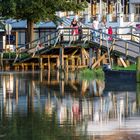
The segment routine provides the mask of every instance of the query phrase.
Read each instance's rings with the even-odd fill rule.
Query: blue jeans
[[[92,40],[95,41],[97,40],[98,34],[96,31],[92,31],[91,34]]]

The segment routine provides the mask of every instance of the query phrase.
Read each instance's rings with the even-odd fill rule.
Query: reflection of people
[[[95,17],[93,22],[92,27],[94,29],[93,34],[93,38],[95,42],[98,34],[97,31],[94,31],[99,29],[99,20],[98,22],[97,17]]]
[[[63,35],[64,33],[63,27],[64,29],[63,23],[62,23],[56,28],[59,30],[60,36],[60,41],[63,41],[64,39]]]
[[[79,106],[78,102],[74,101],[72,106],[73,118],[73,119],[78,120],[80,119],[80,115]]]

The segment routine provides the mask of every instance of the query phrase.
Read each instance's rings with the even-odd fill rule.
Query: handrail
[[[39,44],[37,43],[40,42],[40,44],[44,45],[42,44],[47,43],[48,47],[51,43],[51,41],[54,41],[56,37],[56,35],[57,32],[55,31],[56,32],[52,32],[48,34],[43,36],[38,39],[35,40],[30,43],[28,43],[24,45],[19,46],[16,50],[17,54],[16,52],[16,57],[14,61],[14,64],[16,62],[18,58],[21,53],[25,53],[32,54],[32,56],[34,56],[37,50],[38,51],[38,49],[37,49]],[[55,35],[55,36],[54,36],[51,38],[47,38],[47,41],[46,40],[42,41],[40,40],[45,39],[46,39],[46,37],[52,36],[50,35]],[[27,46],[32,46],[29,48],[27,48]],[[30,51],[33,50],[33,52]],[[20,50],[23,49],[22,51]]]
[[[64,35],[65,39],[64,41],[68,42],[69,47],[70,46],[73,40],[71,40],[71,36],[73,39],[73,36],[71,32],[74,29],[72,28],[63,28],[63,29],[59,29],[55,31],[43,36],[38,39],[35,40],[30,43],[28,43],[24,45],[19,46],[16,51],[17,51],[16,57],[14,61],[14,63],[16,62],[18,58],[21,53],[26,52],[32,56],[32,57],[40,50],[38,46],[39,46],[39,43],[41,43],[41,45],[44,45],[43,51],[44,49],[48,49],[51,44],[54,48],[59,42],[60,32],[62,30],[64,31],[63,37]],[[82,41],[84,41],[83,46],[88,41],[93,42],[93,40],[91,38],[92,34],[90,33],[95,32],[99,33],[98,34],[98,36],[96,37],[99,41],[95,43],[98,43],[101,47],[101,41],[105,41],[108,40],[109,36],[108,34],[103,32],[100,30],[96,30],[92,28],[86,27],[84,27],[82,28],[83,32]],[[125,48],[125,50],[126,52],[131,51],[134,53],[138,53],[137,52],[133,52],[130,47],[125,47],[125,45],[129,44],[127,45],[130,46],[134,46],[140,49],[140,45],[138,43],[127,40],[125,40],[119,37],[118,34],[114,34],[113,33],[112,38],[116,40],[116,42],[113,46]],[[117,42],[122,42],[124,45],[124,46],[119,45]],[[30,48],[26,48],[26,46],[30,46],[29,45],[33,46]],[[102,36],[105,36],[106,40],[103,40]],[[23,51],[20,50],[23,48]],[[61,43],[63,43],[62,41]],[[127,55],[129,55],[128,53]]]

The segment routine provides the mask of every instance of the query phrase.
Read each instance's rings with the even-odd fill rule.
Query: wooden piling
[[[136,105],[138,111],[140,108],[140,83],[137,83],[136,90]]]
[[[82,66],[85,65],[85,61],[84,52],[84,48],[81,48],[81,60]]]
[[[34,71],[35,67],[34,63],[32,63],[32,71]]]
[[[56,65],[57,69],[59,69],[60,65],[60,60],[58,56],[57,58],[56,62],[57,60]]]
[[[140,56],[138,56],[136,60],[136,82],[139,83],[140,83]]]
[[[60,49],[60,69],[63,70],[64,68],[64,48],[62,46]]]
[[[93,49],[91,47],[89,50],[89,68],[91,68],[93,63]]]
[[[68,71],[68,59],[65,60],[65,67],[66,65],[65,69],[67,73]]]
[[[40,64],[39,65],[41,70],[43,70],[43,58],[40,58],[39,60]]]

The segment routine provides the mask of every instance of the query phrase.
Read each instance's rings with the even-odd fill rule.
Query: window
[[[135,7],[135,14],[140,14],[140,4],[136,4]]]

